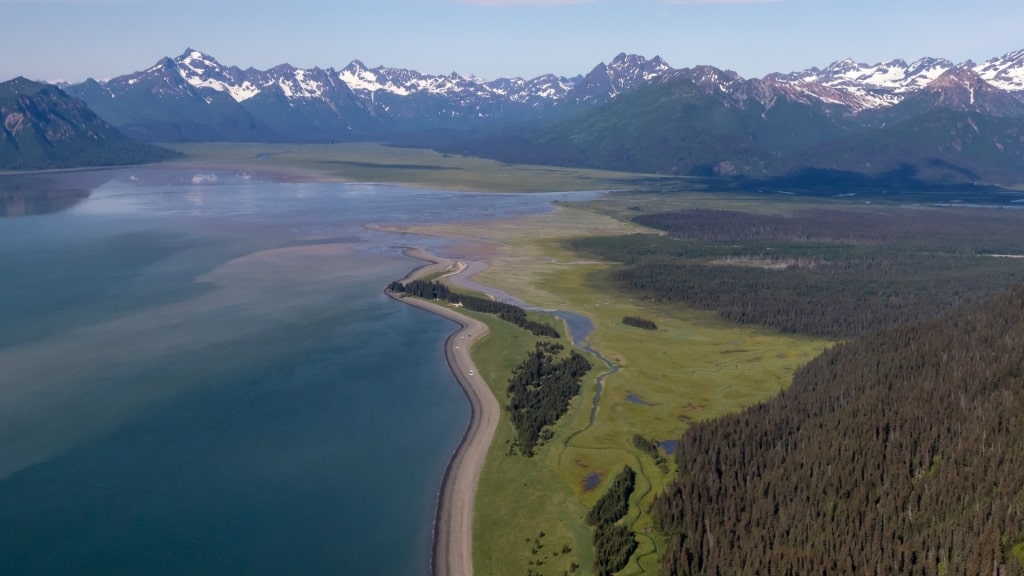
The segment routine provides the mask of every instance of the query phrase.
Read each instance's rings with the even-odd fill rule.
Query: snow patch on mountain
[[[236,101],[241,102],[259,94],[260,88],[247,79],[231,78],[228,72],[217,60],[197,50],[189,49],[180,56],[174,60],[178,73],[188,84],[198,89],[207,88],[220,92],[226,92]]]
[[[942,59],[924,58],[909,64],[900,59],[874,64],[859,63],[851,59],[844,59],[833,63],[824,69],[813,68],[788,75],[776,74],[767,77],[776,82],[785,83],[806,88],[807,94],[823,94],[817,87],[826,87],[847,95],[848,105],[855,111],[888,107],[897,104],[908,94],[922,89],[954,66],[952,62]]]
[[[236,101],[241,102],[260,94],[260,89],[249,82],[244,82],[239,85],[233,85],[223,81],[214,79],[206,79],[182,74],[183,78],[191,85],[197,88],[210,88],[219,92],[226,92]]]
[[[356,60],[337,74],[339,79],[347,85],[352,91],[357,92],[375,93],[379,91],[383,91],[400,96],[407,96],[411,92],[406,88],[398,86],[377,74],[381,69],[371,70],[367,68],[360,61]]]
[[[999,57],[988,60],[972,69],[987,82],[1000,89],[1013,92],[1024,92],[1024,50],[1019,50]]]
[[[965,63],[958,66],[945,59],[923,58],[909,64],[899,59],[873,64],[858,63],[852,59],[839,60],[822,69],[814,68],[787,74],[772,74],[760,79],[744,79],[734,72],[709,66],[675,69],[658,56],[649,60],[640,55],[620,53],[608,63],[600,63],[585,75],[569,78],[548,74],[531,79],[503,78],[488,81],[472,76],[422,74],[413,70],[382,67],[370,68],[355,59],[343,69],[300,69],[284,64],[265,71],[227,67],[203,52],[189,48],[175,59],[165,58],[149,69],[101,83],[113,99],[128,88],[143,86],[154,93],[181,98],[198,96],[213,104],[209,90],[224,94],[241,104],[268,91],[295,107],[301,100],[325,102],[328,109],[368,112],[373,122],[385,121],[388,116],[411,118],[426,114],[449,118],[487,118],[574,102],[596,105],[642,86],[683,77],[693,82],[702,92],[720,99],[725,106],[744,106],[754,100],[771,109],[781,99],[811,105],[822,105],[839,113],[855,115],[861,111],[891,107],[926,89],[951,70],[970,69],[986,83],[1019,99],[1024,95],[1024,49],[979,64]],[[1014,102],[1000,101],[997,108],[1008,109]],[[972,104],[969,91],[963,101]]]

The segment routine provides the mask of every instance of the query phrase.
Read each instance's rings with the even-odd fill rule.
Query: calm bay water
[[[7,574],[428,574],[433,515],[444,469],[469,419],[468,405],[443,360],[441,347],[453,324],[384,297],[380,288],[418,264],[400,255],[400,247],[411,242],[444,251],[445,241],[370,231],[364,225],[500,218],[546,210],[550,201],[568,195],[479,195],[372,185],[275,183],[233,174],[150,168],[89,175],[88,198],[72,194],[55,213],[0,219],[0,505],[0,572]],[[24,212],[24,202],[7,211]]]

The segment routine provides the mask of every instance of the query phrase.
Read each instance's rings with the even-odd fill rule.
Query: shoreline
[[[465,433],[447,465],[438,499],[434,525],[433,553],[431,567],[433,576],[471,576],[473,572],[472,558],[473,522],[475,498],[480,474],[500,417],[500,406],[471,359],[470,350],[472,344],[487,334],[488,328],[483,322],[459,313],[453,309],[421,299],[402,297],[385,290],[389,297],[440,316],[459,324],[460,328],[448,336],[444,345],[446,361],[470,402],[471,416]],[[434,256],[420,249],[411,248],[402,252],[407,256],[427,262],[402,278],[401,283],[459,263]]]

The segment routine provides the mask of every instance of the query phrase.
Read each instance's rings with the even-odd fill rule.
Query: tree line
[[[1007,576],[1024,575],[1024,353],[1024,287],[1017,287],[982,305],[964,308],[941,319],[894,328],[833,347],[798,371],[791,387],[776,398],[738,414],[694,425],[682,437],[678,454],[680,474],[651,508],[659,527],[671,540],[662,565],[666,576],[705,574],[995,574]]]
[[[780,268],[751,265],[731,265],[714,262],[649,259],[611,274],[611,280],[622,289],[659,301],[676,302],[713,311],[724,320],[773,328],[785,333],[797,333],[836,338],[856,336],[919,320],[938,317],[960,305],[977,303],[1024,279],[1024,270],[1013,260],[969,255],[903,254]]]
[[[799,210],[782,214],[757,214],[739,211],[695,209],[639,215],[633,219],[636,223],[668,232],[673,239],[706,242],[782,242],[845,245],[895,245],[933,251],[983,253],[1024,251],[1024,238],[1019,235],[1021,216],[1014,211],[994,209],[930,208],[915,206],[906,208],[891,207]]]
[[[421,280],[413,280],[405,283],[398,281],[390,283],[387,288],[390,292],[407,294],[423,298],[442,301],[454,304],[458,304],[469,310],[492,314],[503,320],[525,329],[536,336],[553,338],[557,339],[561,336],[558,331],[550,325],[529,319],[525,310],[517,306],[489,299],[462,294],[453,291],[447,286],[441,283]]]
[[[574,350],[563,356],[564,347],[557,342],[541,341],[514,370],[508,382],[507,392],[509,401],[506,407],[517,434],[516,444],[523,455],[532,456],[537,444],[551,436],[548,427],[556,423],[568,410],[570,401],[579,394],[581,379],[591,368],[589,361]]]

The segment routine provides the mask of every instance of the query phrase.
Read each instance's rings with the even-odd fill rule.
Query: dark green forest
[[[737,414],[694,425],[683,436],[677,454],[679,476],[651,507],[659,528],[671,540],[662,561],[664,575],[747,574],[994,574],[1005,576],[1024,574],[1024,351],[1024,263],[1024,214],[1017,210],[888,206],[796,211],[773,215],[714,210],[690,210],[639,216],[635,221],[666,233],[574,240],[569,247],[623,264],[604,276],[622,291],[649,299],[713,310],[725,320],[845,340],[797,371],[791,387],[774,399]]]
[[[961,305],[981,302],[1024,279],[1019,260],[995,256],[1024,254],[1024,216],[1018,211],[979,209],[892,208],[885,210],[807,210],[788,215],[759,215],[727,211],[692,210],[636,217],[638,223],[667,231],[668,237],[645,234],[613,238],[588,238],[571,241],[570,248],[625,264],[607,278],[620,289],[655,301],[676,302],[714,311],[724,320],[769,327],[784,332],[839,338],[856,336],[915,321],[938,317]]]
[[[658,524],[672,539],[663,564],[665,574],[998,574],[1008,576],[1024,574],[1024,352],[1024,288],[1017,287],[985,304],[960,310],[942,319],[899,327],[836,346],[798,371],[790,388],[778,397],[739,414],[695,425],[683,436],[678,455],[680,476],[652,507]]]
[[[657,326],[655,322],[649,319],[640,317],[631,316],[627,316],[622,319],[622,323],[626,325],[647,330],[657,330]]]
[[[599,576],[609,576],[623,569],[638,546],[634,533],[626,526],[618,522],[628,515],[629,499],[635,488],[636,472],[628,466],[624,466],[623,470],[617,475],[608,489],[595,504],[586,517],[587,524],[594,526],[594,536],[595,558],[594,571]]]
[[[547,428],[557,422],[568,410],[571,400],[578,395],[582,378],[592,368],[588,360],[574,350],[564,355],[564,347],[556,342],[540,341],[524,360],[514,370],[509,380],[507,391],[509,398],[507,406],[511,421],[517,433],[517,446],[523,455],[532,456],[536,445],[549,437],[550,432]]]
[[[635,488],[635,472],[629,466],[625,466],[623,470],[618,474],[606,492],[595,504],[588,514],[586,520],[589,525],[596,526],[602,524],[613,524],[625,517],[628,512],[629,498]]]

